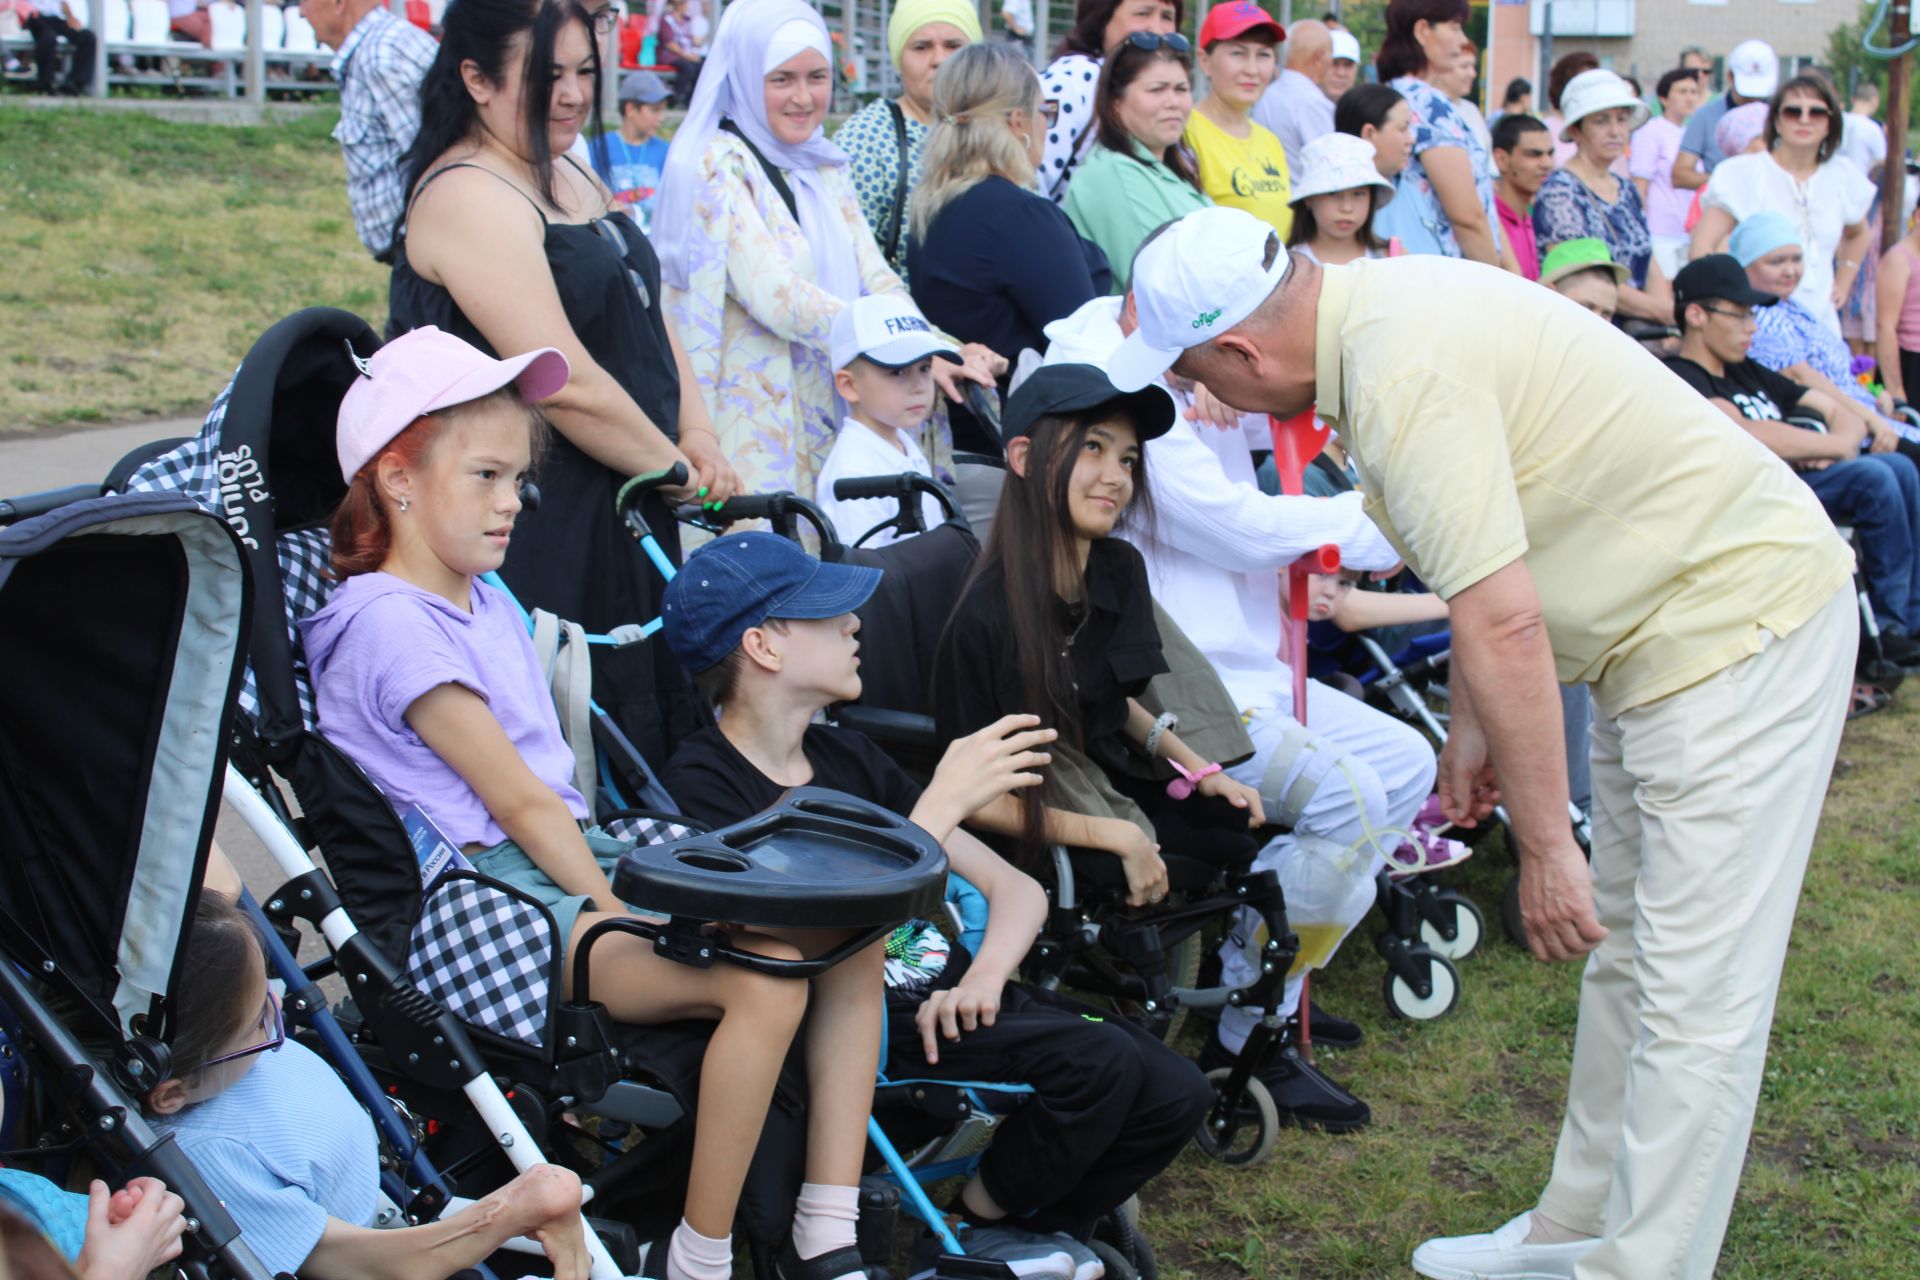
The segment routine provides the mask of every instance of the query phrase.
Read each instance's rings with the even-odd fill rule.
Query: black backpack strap
[[[897,147],[897,170],[892,200],[881,245],[886,262],[898,272],[901,257],[900,236],[904,206],[907,196],[909,160],[909,145],[907,128],[903,110],[895,100],[887,99],[885,103],[893,124]]]
[[[799,219],[796,198],[784,175],[737,126],[730,118],[721,120],[719,127],[740,139],[757,161],[797,223]]]

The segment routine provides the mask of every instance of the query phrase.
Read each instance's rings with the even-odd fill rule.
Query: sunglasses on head
[[[1128,35],[1123,43],[1134,48],[1149,52],[1157,51],[1164,48],[1179,54],[1187,54],[1191,47],[1190,42],[1180,33],[1159,33],[1136,31]]]
[[[1780,107],[1779,115],[1785,118],[1802,121],[1827,119],[1831,114],[1827,106],[1818,104],[1791,104]]]

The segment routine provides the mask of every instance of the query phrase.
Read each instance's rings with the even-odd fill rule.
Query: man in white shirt
[[[1320,83],[1325,96],[1336,104],[1342,95],[1357,82],[1361,57],[1361,49],[1357,37],[1349,30],[1338,28],[1330,31],[1330,55],[1329,70]]]
[[[1328,77],[1332,61],[1331,32],[1321,21],[1308,19],[1293,23],[1286,33],[1283,48],[1287,63],[1252,109],[1252,118],[1279,137],[1287,156],[1289,172],[1299,173],[1301,151],[1310,141],[1334,131],[1334,108],[1320,84]]]
[[[1874,169],[1885,162],[1887,151],[1885,133],[1874,115],[1880,104],[1880,93],[1873,81],[1863,80],[1854,92],[1850,109],[1843,117],[1843,133],[1839,154],[1848,157],[1866,174],[1871,175]]]
[[[1358,493],[1329,498],[1271,496],[1260,491],[1244,431],[1198,423],[1181,414],[1170,431],[1145,446],[1155,509],[1151,538],[1134,537],[1147,562],[1153,597],[1209,659],[1246,721],[1256,754],[1226,772],[1261,792],[1270,818],[1293,829],[1264,848],[1255,867],[1275,870],[1294,903],[1298,878],[1345,858],[1351,890],[1331,921],[1341,933],[1316,961],[1323,966],[1347,931],[1365,917],[1375,901],[1374,872],[1427,798],[1435,778],[1435,751],[1413,728],[1317,681],[1308,681],[1306,725],[1293,705],[1293,675],[1278,653],[1284,640],[1279,583],[1291,562],[1329,543],[1340,547],[1344,568],[1379,570],[1395,566],[1399,556],[1364,513]],[[1286,984],[1279,1009],[1290,1030],[1263,1079],[1283,1115],[1292,1122],[1340,1133],[1369,1124],[1369,1107],[1298,1056],[1291,1038],[1302,986],[1298,976]],[[1048,326],[1047,362],[1105,362],[1135,324],[1122,298],[1100,298]],[[1239,986],[1257,977],[1260,937],[1250,913],[1243,913],[1221,950],[1223,981]],[[1229,1007],[1201,1059],[1203,1067],[1225,1065],[1244,1043],[1262,1011]],[[1315,1006],[1310,1025],[1314,1042],[1340,1046],[1359,1043],[1359,1028]],[[1308,920],[1290,907],[1290,923],[1297,931]],[[1188,392],[1169,386],[1178,403],[1190,405]]]
[[[97,41],[95,34],[77,19],[64,0],[35,0],[35,11],[26,16],[25,26],[33,41],[37,92],[44,95],[58,93],[74,96],[84,95],[92,82]],[[62,39],[72,46],[72,60],[65,80],[56,84],[58,64],[58,43]]]
[[[1032,0],[1003,0],[998,10],[1006,30],[1006,39],[1031,61],[1033,57],[1032,42],[1035,30],[1035,19]]]

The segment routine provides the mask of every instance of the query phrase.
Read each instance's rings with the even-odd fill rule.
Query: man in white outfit
[[[1426,1241],[1412,1256],[1415,1271],[1438,1280],[1657,1280],[1711,1276],[1739,1183],[1797,898],[1847,708],[1859,628],[1849,553],[1804,483],[1616,329],[1550,291],[1482,265],[1427,255],[1324,267],[1277,251],[1267,226],[1235,209],[1191,213],[1139,253],[1131,280],[1141,328],[1107,362],[1115,386],[1130,391],[1173,369],[1229,403],[1289,416],[1311,405],[1338,430],[1375,520],[1450,610],[1452,725],[1439,765],[1442,806],[1456,820],[1485,818],[1498,795],[1513,823],[1528,944],[1543,961],[1587,956],[1565,1117],[1550,1180],[1537,1205],[1488,1234]],[[1571,836],[1557,678],[1592,688],[1592,868]]]
[[[1339,546],[1344,567],[1379,571],[1396,566],[1400,557],[1364,513],[1358,493],[1331,498],[1271,496],[1260,490],[1244,430],[1196,424],[1183,413],[1169,432],[1146,445],[1155,509],[1151,540],[1139,540],[1156,600],[1209,658],[1246,721],[1256,753],[1227,772],[1261,792],[1269,817],[1293,828],[1262,851],[1256,867],[1275,870],[1289,891],[1289,923],[1298,929],[1308,894],[1301,884],[1315,870],[1338,865],[1336,900],[1315,903],[1312,922],[1335,928],[1317,948],[1302,940],[1319,968],[1375,903],[1375,874],[1431,791],[1435,775],[1434,749],[1416,730],[1356,699],[1310,680],[1305,729],[1293,705],[1293,673],[1279,657],[1284,626],[1278,590],[1288,564],[1328,543]],[[1371,1121],[1368,1105],[1300,1057],[1295,1044],[1302,980],[1297,976],[1287,982],[1279,1011],[1289,1026],[1262,1078],[1284,1116],[1296,1123],[1335,1132],[1355,1131]],[[1048,326],[1047,361],[1103,364],[1133,326],[1120,298],[1103,298]],[[1244,912],[1221,951],[1224,981],[1241,986],[1256,979],[1264,932],[1251,911]],[[1203,1055],[1202,1067],[1225,1065],[1239,1051],[1264,1011],[1245,1007],[1223,1010],[1218,1033]],[[1315,1006],[1310,1027],[1315,1044],[1349,1048],[1362,1038],[1358,1026]],[[1192,399],[1180,386],[1169,388],[1185,409]]]

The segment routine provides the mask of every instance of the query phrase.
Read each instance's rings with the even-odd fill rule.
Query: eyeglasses
[[[1790,104],[1780,107],[1779,115],[1785,118],[1799,121],[1824,120],[1829,118],[1830,112],[1826,105]]]
[[[1129,34],[1125,39],[1124,44],[1146,52],[1153,52],[1164,48],[1183,55],[1188,53],[1191,48],[1190,42],[1180,33],[1158,33],[1137,31]]]
[[[618,14],[610,3],[607,7],[592,12],[590,16],[595,34],[603,36],[609,34],[614,30],[618,20]]]
[[[1038,113],[1041,119],[1050,127],[1057,123],[1060,113],[1060,102],[1049,99],[1042,101],[1038,109]]]
[[[212,1058],[202,1064],[202,1070],[224,1063],[266,1052],[278,1051],[285,1042],[285,1026],[283,1010],[277,997],[270,991],[256,1028],[267,1037],[263,1042],[237,1051]]]
[[[1757,321],[1759,309],[1755,307],[1725,309],[1704,304],[1699,304],[1706,311],[1712,314],[1744,321]]]

